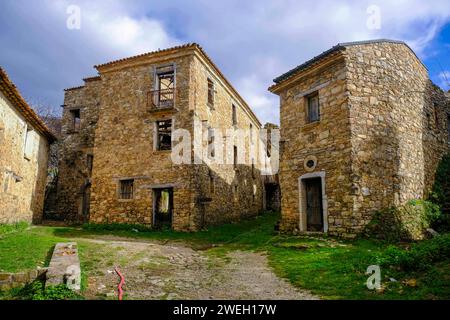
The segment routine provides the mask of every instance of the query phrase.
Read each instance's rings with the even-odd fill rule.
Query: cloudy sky
[[[336,44],[342,42],[380,38],[404,40],[415,50],[428,67],[431,77],[435,83],[448,90],[450,77],[450,2],[446,0],[425,1],[421,0],[340,1],[328,0],[304,1],[282,0],[233,0],[221,1],[199,0],[101,0],[97,1],[71,0],[0,0],[0,63],[29,101],[53,105],[57,111],[63,102],[63,89],[82,84],[82,78],[96,74],[93,65],[124,57],[188,42],[197,42],[202,46],[252,107],[262,121],[278,122],[278,98],[267,91],[272,79]],[[73,4],[80,9],[80,29],[67,28],[73,25]]]

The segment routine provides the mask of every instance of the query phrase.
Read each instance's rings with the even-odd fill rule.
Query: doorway
[[[305,179],[304,182],[305,186],[306,204],[306,213],[307,231],[319,232],[323,232],[324,230],[323,212],[322,185],[321,178],[312,178],[310,179]]]
[[[172,228],[173,208],[173,188],[163,188],[161,189],[154,189],[153,193],[154,195],[153,207],[154,217],[154,227],[159,229],[164,228]]]

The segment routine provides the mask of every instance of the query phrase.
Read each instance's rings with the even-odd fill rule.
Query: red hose
[[[122,288],[122,287],[125,282],[124,276],[121,273],[117,267],[116,266],[115,270],[117,274],[118,274],[120,278],[120,282],[118,286],[118,291],[119,296],[118,298],[120,302],[123,298],[123,294],[124,292]]]

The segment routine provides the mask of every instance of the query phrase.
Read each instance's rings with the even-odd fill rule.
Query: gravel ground
[[[89,240],[83,239],[97,245],[96,252],[89,255],[95,255],[95,261],[86,272],[88,279],[88,286],[84,296],[89,299],[117,299],[117,291],[118,277],[113,268],[117,265],[125,277],[125,299],[135,300],[148,299],[212,299],[235,300],[250,299],[254,300],[269,299],[319,299],[306,291],[297,289],[288,282],[277,277],[268,266],[267,258],[264,254],[244,251],[232,251],[224,257],[210,254],[206,251],[196,251],[189,247],[175,243],[167,243],[126,241],[117,239]]]

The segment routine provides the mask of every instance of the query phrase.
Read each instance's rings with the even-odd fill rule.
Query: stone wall
[[[235,169],[233,164],[203,163],[194,167],[197,198],[211,198],[206,204],[198,204],[196,208],[199,220],[203,220],[205,224],[215,224],[232,221],[236,221],[243,217],[253,216],[259,213],[263,207],[263,182],[260,172],[260,163],[254,158],[255,169],[252,173],[250,150],[250,137],[248,134],[242,147],[236,142],[239,148],[244,148],[245,163],[240,163]],[[249,130],[253,127],[253,134],[257,135],[261,126],[258,121],[230,90],[219,75],[199,57],[195,57],[192,67],[193,84],[191,89],[194,94],[194,103],[195,116],[202,124],[205,136],[209,127],[219,130],[225,135],[227,129],[236,129]],[[207,82],[208,78],[214,82],[215,95],[213,107],[207,104]],[[233,159],[232,153],[226,147],[225,139],[233,139],[229,136],[223,139],[224,144],[221,153]],[[236,124],[233,125],[232,104],[236,106]],[[254,141],[254,147],[259,148],[259,141]],[[220,154],[220,150],[215,150],[216,156]],[[202,147],[208,148],[205,142]]]
[[[95,78],[89,81],[86,81],[85,86],[67,90],[66,89],[62,122],[62,140],[61,144],[57,193],[58,212],[61,217],[68,220],[78,222],[87,221],[89,217],[83,216],[82,203],[84,194],[91,182],[91,173],[89,169],[89,161],[88,156],[93,156],[93,151],[95,136],[95,131],[98,119],[98,110],[100,101],[99,92],[102,84],[99,78]],[[79,131],[74,130],[72,111],[80,109],[80,117],[81,121]]]
[[[194,199],[191,184],[191,170],[171,163],[170,151],[156,151],[154,142],[156,126],[156,121],[172,118],[174,128],[191,128],[191,114],[189,109],[190,57],[183,57],[170,61],[176,63],[176,77],[177,89],[175,110],[156,113],[151,112],[147,104],[147,94],[153,87],[154,66],[168,63],[165,59],[138,66],[101,74],[103,84],[100,94],[101,100],[94,152],[94,164],[92,184],[91,222],[100,223],[137,223],[150,225],[154,222],[152,218],[153,202],[153,187],[160,185],[171,185],[174,189],[174,213],[173,228],[178,229],[190,229]],[[134,199],[122,200],[117,197],[120,179],[134,179]]]
[[[280,230],[284,231],[305,230],[307,225],[304,217],[301,222],[299,216],[300,208],[299,193],[300,183],[299,179],[307,174],[325,172],[325,184],[328,207],[328,217],[330,232],[335,232],[343,222],[343,217],[351,215],[353,207],[353,200],[349,195],[351,191],[351,173],[349,165],[351,153],[348,98],[346,94],[345,71],[345,65],[342,58],[326,68],[321,68],[301,80],[280,95],[281,111],[280,123],[281,129],[281,149],[280,172],[281,202],[282,218]],[[307,95],[318,90],[320,105],[320,122],[307,123],[306,118],[305,106],[307,102]],[[313,170],[306,167],[307,159],[313,159],[316,164]]]
[[[302,207],[302,196],[298,180],[304,173],[304,158],[317,159],[317,166],[308,176],[316,174],[321,176],[325,184],[324,205],[329,234],[345,237],[355,237],[371,219],[374,211],[403,204],[411,199],[427,197],[434,178],[434,173],[439,160],[448,150],[447,115],[449,111],[449,102],[442,91],[430,82],[426,68],[405,44],[387,41],[345,45],[325,55],[296,75],[276,86],[275,91],[281,96],[281,127],[282,153],[280,179],[282,192],[282,230],[307,230],[301,227],[306,208]],[[312,124],[305,124],[305,94],[318,90],[321,116],[320,121]]]
[[[93,150],[94,160],[93,165],[90,210],[90,223],[135,223],[153,225],[153,205],[154,189],[165,187],[173,188],[174,206],[172,226],[175,230],[197,230],[206,225],[238,220],[243,217],[256,214],[262,209],[263,193],[262,181],[257,162],[253,171],[251,165],[240,165],[236,170],[233,165],[184,164],[176,165],[171,158],[171,151],[159,151],[155,149],[156,121],[172,119],[172,130],[186,129],[194,139],[194,119],[200,119],[217,128],[231,128],[232,101],[238,108],[238,128],[248,128],[251,122],[256,133],[261,125],[248,107],[198,48],[192,50],[174,50],[166,55],[159,54],[124,60],[118,67],[113,64],[99,67],[101,86],[97,87],[98,119],[97,126],[86,134],[95,140]],[[149,105],[148,94],[155,86],[155,68],[172,64],[176,70],[176,80],[175,107],[164,110],[152,110]],[[82,173],[84,152],[79,152],[70,170],[63,162],[60,174],[62,200],[61,212],[73,216],[77,214],[76,193],[87,177]],[[66,91],[65,119],[71,119],[66,116],[71,107],[87,106],[85,87]],[[118,199],[120,180],[134,179],[134,193],[132,199]],[[64,158],[79,149],[80,134],[74,137],[66,133]],[[207,76],[214,79],[216,87],[214,111],[207,106]],[[82,128],[85,123],[82,116]],[[211,187],[211,176],[214,182]]]
[[[25,272],[15,273],[0,273],[0,291],[6,291],[14,288],[18,288],[26,285],[31,283],[35,280],[45,278],[47,270],[46,268],[37,269]]]
[[[350,119],[352,135],[352,180],[354,203],[354,210],[343,232],[349,234],[357,234],[371,219],[374,211],[381,209],[405,204],[408,200],[427,197],[434,178],[434,172],[439,161],[448,146],[442,123],[438,128],[434,128],[435,115],[433,102],[437,104],[437,112],[443,112],[442,105],[445,101],[442,96],[439,98],[435,87],[429,82],[427,70],[410,49],[406,45],[395,43],[377,43],[348,47],[345,53],[347,64],[347,78],[350,103]]]
[[[0,92],[0,214],[0,224],[8,224],[22,221],[38,223],[42,218],[43,206],[47,173],[47,166],[49,146],[48,140],[33,128],[17,110],[13,104]],[[25,144],[29,145],[25,151]]]

